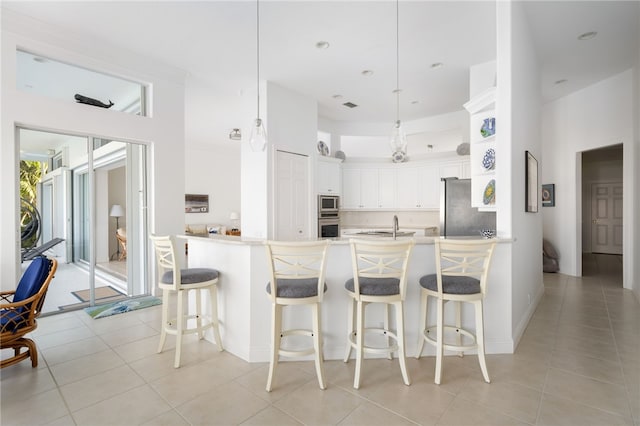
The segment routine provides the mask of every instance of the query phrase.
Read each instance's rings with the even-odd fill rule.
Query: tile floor
[[[42,318],[34,335],[40,352],[40,365],[33,370],[28,361],[1,370],[1,424],[102,425],[199,425],[210,424],[285,425],[289,424],[432,425],[640,425],[640,307],[630,291],[621,289],[620,258],[613,256],[588,256],[585,260],[585,277],[577,278],[559,274],[544,274],[545,294],[514,355],[488,355],[492,384],[483,383],[476,356],[446,357],[442,385],[433,384],[434,358],[408,359],[413,385],[403,386],[397,361],[369,360],[364,362],[361,390],[352,389],[353,362],[327,361],[325,365],[328,387],[324,392],[318,389],[312,362],[289,362],[280,364],[274,391],[266,394],[267,364],[249,364],[227,353],[219,353],[212,343],[190,340],[183,351],[183,368],[173,369],[173,350],[156,355],[161,307],[155,307],[94,321],[81,310]]]

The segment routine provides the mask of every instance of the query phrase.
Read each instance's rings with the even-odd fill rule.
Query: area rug
[[[89,307],[84,309],[85,312],[94,319],[97,319],[145,308],[162,304],[161,299],[153,296],[144,296],[142,297],[134,298],[112,303],[104,304],[99,306]]]
[[[105,299],[124,295],[122,293],[111,286],[103,286],[101,287],[95,287],[95,300]],[[72,291],[71,293],[82,302],[88,302],[90,299],[90,289],[83,289],[85,290]]]

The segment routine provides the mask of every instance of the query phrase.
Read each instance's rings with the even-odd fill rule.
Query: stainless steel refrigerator
[[[441,182],[440,223],[440,236],[472,236],[481,237],[480,231],[485,229],[496,230],[496,216],[495,212],[480,212],[478,209],[471,206],[471,179],[443,178]]]

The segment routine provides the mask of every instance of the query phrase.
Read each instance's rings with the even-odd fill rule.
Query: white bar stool
[[[421,302],[419,339],[416,359],[420,358],[425,341],[436,346],[435,384],[441,384],[442,364],[444,350],[457,351],[461,357],[465,351],[477,349],[478,359],[485,381],[490,384],[485,358],[483,320],[483,300],[486,294],[488,272],[496,241],[482,240],[453,240],[435,239],[435,248],[436,274],[425,275],[418,280],[421,287]],[[473,303],[475,310],[475,333],[462,328],[461,313],[461,302]],[[437,298],[437,323],[434,327],[426,325],[428,309],[428,300],[429,296]],[[454,302],[456,309],[456,325],[446,325],[444,321],[444,306],[445,302]],[[456,343],[445,342],[444,331],[454,332]],[[464,338],[471,339],[471,343],[463,344]]]
[[[224,351],[219,331],[217,309],[217,286],[219,274],[218,270],[207,268],[190,268],[182,269],[178,266],[176,253],[172,238],[168,236],[150,236],[155,249],[158,271],[158,287],[163,290],[162,324],[161,337],[157,352],[162,353],[167,334],[176,335],[176,348],[174,364],[175,369],[180,366],[181,348],[183,335],[197,333],[199,339],[203,339],[205,330],[212,328],[215,341],[219,351]],[[184,313],[184,293],[195,290],[196,302],[196,315],[189,315],[188,311]],[[200,290],[208,290],[211,304],[211,317],[203,321],[202,303]],[[177,314],[176,318],[169,319],[169,296],[171,292],[177,292]],[[188,320],[195,320],[195,327],[188,328]]]
[[[265,288],[272,303],[272,325],[270,365],[266,389],[267,393],[271,391],[275,374],[280,356],[293,357],[299,357],[314,354],[316,371],[319,387],[324,390],[326,386],[324,378],[323,365],[321,322],[321,312],[320,305],[327,288],[325,281],[326,257],[328,246],[328,240],[308,242],[283,242],[269,241],[265,243],[271,280]],[[309,305],[312,310],[312,330],[298,329],[282,330],[282,315],[283,307],[292,305]],[[281,348],[282,338],[290,335],[308,336],[313,338],[313,347],[299,350]]]
[[[415,244],[414,240],[396,241],[350,240],[354,276],[345,283],[345,287],[352,298],[348,314],[348,341],[344,362],[348,362],[353,348],[356,352],[356,364],[353,388],[359,389],[363,353],[387,354],[388,359],[392,359],[392,353],[397,352],[404,383],[410,386],[410,379],[407,371],[405,359],[404,325],[403,304],[406,294],[407,268],[410,255]],[[365,307],[371,303],[385,303],[384,328],[365,328]],[[365,333],[379,334],[387,337],[387,345],[383,347],[365,346]],[[396,316],[396,332],[390,331],[388,306],[393,304]],[[357,313],[354,319],[354,305]]]

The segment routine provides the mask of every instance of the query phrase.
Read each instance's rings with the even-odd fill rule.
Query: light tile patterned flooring
[[[475,356],[445,358],[442,386],[433,385],[434,358],[408,359],[412,386],[403,386],[397,361],[365,360],[360,391],[352,388],[354,362],[329,361],[325,363],[328,387],[324,392],[318,389],[312,362],[281,362],[273,393],[264,392],[268,365],[247,363],[225,352],[219,353],[212,343],[189,340],[183,351],[183,368],[173,369],[173,349],[156,355],[160,320],[160,306],[94,321],[81,310],[43,318],[34,334],[40,353],[40,366],[33,370],[28,361],[1,370],[1,424],[100,425],[184,425],[218,424],[285,425],[289,424],[432,425],[640,425],[640,307],[630,291],[621,289],[620,257],[590,255],[585,258],[585,277],[577,278],[559,274],[544,274],[545,294],[514,355],[488,355],[491,384],[484,383]]]

